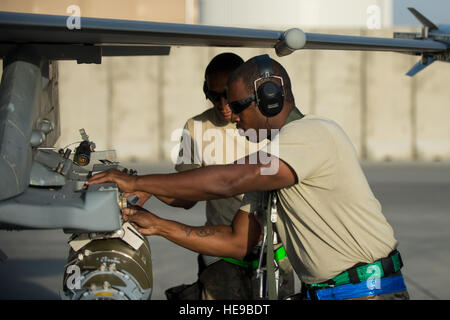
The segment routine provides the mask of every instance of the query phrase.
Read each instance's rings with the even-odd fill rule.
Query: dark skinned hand
[[[86,185],[98,184],[102,183],[111,182],[116,183],[121,191],[125,193],[132,193],[136,191],[134,187],[137,176],[133,176],[116,169],[109,169],[94,175],[87,182],[86,180]]]

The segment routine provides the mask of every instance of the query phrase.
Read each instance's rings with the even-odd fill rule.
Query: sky
[[[419,26],[420,22],[409,12],[408,7],[413,7],[421,13],[431,21],[436,24],[450,24],[450,0],[393,0],[394,6],[393,14],[394,26]]]

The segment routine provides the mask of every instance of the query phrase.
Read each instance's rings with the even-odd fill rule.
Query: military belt
[[[357,265],[327,281],[316,284],[305,284],[308,289],[319,289],[332,287],[351,283],[355,284],[376,278],[381,278],[397,272],[402,268],[403,264],[400,254],[396,249],[390,253],[388,257],[380,259],[372,263],[358,266]]]
[[[242,260],[226,257],[222,257],[221,259],[225,261],[239,266],[245,268],[250,269],[248,268],[257,269],[259,263],[258,259],[250,261]],[[274,259],[275,261],[279,261],[283,259],[287,256],[286,253],[285,248],[282,246],[275,250],[274,251]]]

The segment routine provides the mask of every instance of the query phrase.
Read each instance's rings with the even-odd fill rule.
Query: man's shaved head
[[[243,82],[249,95],[255,94],[254,87],[254,81],[259,78],[260,78],[260,74],[258,70],[258,67],[255,56],[247,61],[239,67],[232,73],[228,79],[227,86],[230,87],[230,84],[239,80]],[[294,99],[291,88],[291,82],[288,74],[282,65],[276,61],[270,58],[274,75],[282,78],[284,83],[285,97],[285,102],[294,104]],[[258,86],[267,81],[279,82],[277,79],[269,78],[267,80],[265,79],[258,82]],[[280,85],[282,83],[277,83]]]
[[[238,67],[244,63],[243,59],[239,56],[233,53],[226,52],[228,53],[222,53],[214,57],[210,62],[207,67],[205,71],[205,78],[211,74],[217,72],[229,72],[233,71]]]

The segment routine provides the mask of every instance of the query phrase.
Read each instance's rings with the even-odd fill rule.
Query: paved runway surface
[[[364,163],[363,167],[374,192],[382,204],[384,213],[394,230],[405,265],[403,271],[411,299],[450,299],[450,277],[449,273],[450,259],[450,164],[400,164],[388,163],[376,164]],[[0,299],[59,299],[59,291],[62,287],[62,275],[68,251],[67,236],[60,230],[48,231],[0,231],[0,248],[8,257],[5,263],[0,262]],[[153,261],[154,292],[151,299],[165,299],[164,290],[169,287],[195,281],[197,269],[196,262],[196,254],[173,244],[161,237],[150,237]],[[145,207],[162,216],[193,225],[201,225],[204,220],[204,204],[200,203],[188,211],[167,207],[156,199],[152,199]],[[144,167],[132,163],[131,168],[137,168],[140,174],[170,171],[170,163]]]

